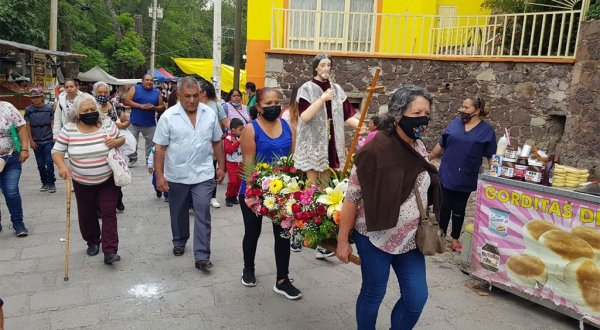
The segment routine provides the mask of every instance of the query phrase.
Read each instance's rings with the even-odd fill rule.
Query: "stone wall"
[[[495,128],[498,137],[505,127],[510,128],[511,136],[521,144],[528,138],[533,138],[541,149],[553,151],[557,149],[562,156],[563,163],[597,169],[600,178],[600,149],[597,126],[600,122],[600,35],[600,22],[586,22],[583,27],[580,55],[576,64],[493,62],[468,62],[356,57],[333,57],[333,80],[342,86],[349,96],[365,96],[365,88],[370,83],[375,67],[382,68],[379,83],[387,88],[383,93],[375,94],[369,109],[368,116],[387,111],[388,98],[397,88],[405,84],[413,84],[426,87],[434,97],[432,120],[425,139],[427,146],[432,148],[449,121],[456,116],[463,99],[469,96],[480,96],[491,110],[489,121]],[[313,56],[270,53],[267,57],[265,86],[280,88],[286,101],[294,85],[311,79],[310,62]]]

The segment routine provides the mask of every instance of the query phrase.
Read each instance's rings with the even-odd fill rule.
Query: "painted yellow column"
[[[246,62],[247,80],[255,83],[259,89],[264,86],[265,74],[265,66],[266,58],[265,53],[270,47],[273,10],[273,5],[277,8],[281,8],[287,5],[287,1],[281,0],[248,0],[247,29],[247,48],[246,53],[247,57]]]

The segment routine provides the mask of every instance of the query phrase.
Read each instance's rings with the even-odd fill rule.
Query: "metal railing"
[[[271,50],[284,50],[324,51],[363,54],[436,56],[447,57],[494,57],[574,59],[578,40],[580,22],[584,18],[581,10],[474,16],[452,16],[337,12],[327,11],[286,9],[274,8],[271,33]]]

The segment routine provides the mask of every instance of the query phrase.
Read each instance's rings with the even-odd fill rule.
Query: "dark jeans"
[[[471,192],[456,191],[448,189],[442,187],[442,204],[439,224],[443,234],[446,235],[450,219],[452,217],[452,228],[451,237],[457,240],[459,239],[464,221],[466,206]]]
[[[38,144],[34,152],[40,177],[42,184],[46,185],[55,183],[54,165],[53,161],[51,157],[51,152],[53,145],[52,141],[47,143]]]
[[[100,184],[94,185],[84,185],[73,180],[73,186],[77,203],[78,217],[81,234],[83,239],[90,245],[102,243],[102,249],[103,253],[117,253],[119,240],[118,239],[116,208],[119,196],[119,187],[116,186],[112,177]],[[100,210],[101,216],[102,227],[100,227],[97,210]]]
[[[426,277],[425,257],[416,249],[398,255],[390,254],[379,249],[370,242],[369,238],[354,231],[354,237],[357,251],[361,259],[361,269],[362,281],[361,290],[357,300],[356,311],[358,330],[375,330],[379,307],[385,295],[391,266],[394,270],[399,284],[401,296],[394,306],[391,316],[391,329],[395,330],[404,329],[412,329],[419,319],[428,297],[428,291]]]
[[[257,248],[258,239],[261,233],[262,225],[262,216],[258,216],[245,204],[245,195],[239,195],[239,203],[242,212],[245,232],[242,244],[244,259],[244,268],[253,270],[255,266],[254,262]],[[273,224],[274,244],[275,259],[277,271],[277,280],[288,278],[289,269],[290,251],[290,240],[280,236],[283,230],[279,225]]]
[[[18,223],[23,223],[23,215],[22,202],[19,189],[19,182],[22,170],[22,165],[19,159],[19,153],[15,152],[10,156],[4,158],[6,162],[5,166],[2,172],[0,172],[0,188],[5,199],[11,218],[13,226]]]
[[[215,175],[215,179],[216,181],[217,170],[216,172],[218,162],[216,161],[218,160],[213,160],[213,166]],[[212,194],[211,198],[216,198],[217,192],[217,185],[215,185],[213,192],[212,190]]]

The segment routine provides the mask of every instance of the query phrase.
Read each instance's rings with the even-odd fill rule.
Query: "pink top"
[[[355,228],[359,233],[368,237],[371,243],[383,251],[392,254],[403,254],[416,248],[415,236],[420,215],[414,191],[409,196],[403,204],[399,205],[400,212],[397,224],[395,227],[386,230],[367,232],[364,208],[359,180],[354,166],[350,174],[348,189],[345,196],[352,202],[358,204],[358,208],[356,216]],[[430,177],[426,171],[418,175],[417,180],[422,201],[427,206],[427,193],[430,182]],[[425,145],[421,140],[416,140],[415,150],[425,158],[428,154]]]

